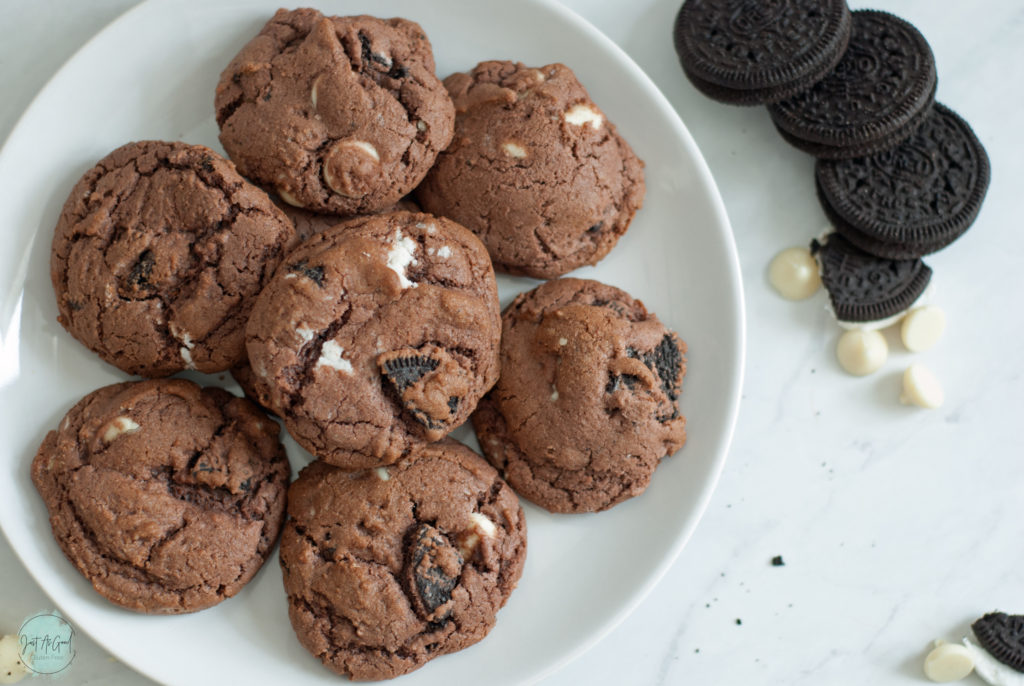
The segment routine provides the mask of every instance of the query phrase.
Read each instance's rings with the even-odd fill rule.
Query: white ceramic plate
[[[660,466],[646,494],[598,515],[554,516],[528,504],[529,553],[524,576],[489,637],[470,649],[436,660],[402,682],[451,685],[484,679],[493,685],[537,680],[586,650],[627,614],[662,576],[695,528],[722,468],[736,417],[741,382],[744,338],[741,283],[732,235],[717,189],[693,140],[660,91],[624,53],[589,24],[551,1],[486,2],[463,0],[351,0],[343,4],[318,2],[327,13],[363,13],[407,17],[422,23],[433,44],[440,75],[468,69],[482,59],[507,58],[538,66],[559,60],[569,65],[646,163],[647,199],[628,233],[601,265],[574,273],[617,285],[641,299],[690,344],[689,368],[680,405],[688,418],[689,443]],[[170,684],[279,683],[302,684],[338,682],[295,640],[288,622],[280,572],[275,558],[241,594],[210,610],[187,616],[144,616],[121,610],[100,598],[64,558],[51,536],[45,511],[29,480],[29,464],[45,434],[83,394],[126,377],[97,359],[60,328],[47,266],[51,233],[68,192],[82,173],[113,148],[136,139],[178,139],[219,148],[213,116],[213,92],[221,69],[278,7],[279,1],[150,0],[121,17],[80,50],[36,97],[0,153],[0,225],[5,236],[0,248],[0,522],[14,549],[41,586],[75,623],[123,661],[156,680]],[[503,304],[535,281],[498,277]],[[288,445],[296,470],[310,458],[292,443]],[[476,446],[465,426],[456,436]],[[230,376],[203,380],[231,386]]]

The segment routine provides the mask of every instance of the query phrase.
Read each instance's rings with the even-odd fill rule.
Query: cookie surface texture
[[[913,259],[945,247],[965,233],[978,214],[989,184],[990,166],[986,151],[967,123],[948,108],[937,103],[924,123],[912,137],[893,149],[866,157],[835,161],[819,160],[816,165],[816,177],[821,203],[838,231],[863,250],[892,259]]]
[[[291,622],[301,644],[333,671],[358,680],[386,679],[412,671],[432,658],[468,647],[487,635],[522,573],[526,552],[526,520],[513,491],[484,460],[460,443],[449,440],[416,447],[398,464],[357,472],[345,472],[318,461],[305,468],[289,491],[289,516],[281,544],[281,560]]]
[[[392,205],[416,186],[451,139],[454,114],[451,101],[437,76],[430,44],[420,25],[402,18],[380,19],[366,16],[327,17],[312,8],[291,11],[279,10],[254,39],[244,46],[220,76],[215,101],[221,143],[244,175],[261,184],[274,187],[282,198],[298,207],[341,215],[364,214]]]
[[[258,571],[275,544],[282,525],[290,471],[277,426],[250,402],[216,388],[204,388],[180,378],[113,384],[87,395],[68,412],[57,430],[49,432],[32,463],[30,475],[49,512],[54,537],[67,557],[100,594],[119,606],[145,613],[184,613],[204,609],[236,594]]]
[[[253,301],[294,241],[294,227],[263,191],[245,181],[230,163],[206,147],[174,142],[145,141],[126,145],[110,153],[80,179],[64,205],[53,239],[50,266],[61,324],[77,339],[109,363],[129,373],[152,377],[166,376],[189,368],[209,373],[225,370],[245,358],[244,329]]]
[[[483,453],[521,496],[555,513],[602,511],[644,491],[661,459],[679,449],[686,440],[685,420],[677,406],[685,370],[686,345],[639,302],[620,290],[591,280],[559,279],[517,297],[503,314],[502,375],[492,392],[482,400],[472,419]]]
[[[810,250],[820,265],[822,282],[828,293],[833,312],[838,320],[848,322],[869,322],[883,320],[906,310],[923,294],[931,278],[932,270],[919,259],[907,260],[891,260],[866,253],[849,242],[842,234],[830,233],[824,242],[812,241]]]
[[[291,435],[315,456],[348,469],[366,468],[396,461],[411,443],[438,440],[468,418],[481,396],[497,381],[500,314],[495,277],[483,245],[470,231],[446,219],[424,214],[402,212],[354,219],[316,235],[289,255],[256,302],[247,329],[247,347],[259,401],[282,417]]]
[[[518,63],[493,61],[481,63],[469,73],[456,73],[444,80],[456,107],[455,137],[416,193],[423,210],[451,218],[475,232],[485,244],[497,271],[549,279],[603,259],[625,232],[644,197],[643,165],[569,69],[558,63],[535,69]]]
[[[697,88],[710,97],[730,104],[751,105],[773,102],[789,97],[810,86],[834,68],[845,50],[850,36],[851,14],[844,0],[687,0],[677,15],[673,33],[673,42],[685,74]]]
[[[774,123],[788,141],[819,157],[836,158],[855,157],[893,146],[910,136],[923,119],[934,100],[936,81],[935,61],[930,46],[918,30],[906,21],[885,12],[861,10],[853,13],[852,30],[848,48],[834,70],[808,89],[768,108]]]

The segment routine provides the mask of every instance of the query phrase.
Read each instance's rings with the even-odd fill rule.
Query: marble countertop
[[[1018,427],[1024,407],[1024,320],[1018,271],[1024,262],[1021,185],[1024,181],[1024,95],[1016,70],[1024,67],[1024,6],[1015,0],[948,3],[931,0],[881,0],[872,6],[902,15],[921,29],[936,54],[939,76],[938,99],[965,116],[990,152],[993,181],[979,219],[970,232],[950,248],[926,259],[935,271],[936,303],[946,310],[950,327],[937,347],[918,356],[906,352],[890,330],[890,359],[880,372],[862,379],[847,376],[833,356],[839,331],[826,312],[823,292],[799,304],[778,298],[766,281],[766,267],[777,250],[806,243],[826,222],[814,196],[812,160],[778,138],[763,108],[730,108],[705,99],[684,79],[671,46],[670,27],[681,0],[564,0],[627,51],[668,96],[699,145],[720,188],[736,235],[747,301],[748,359],[740,417],[724,474],[702,522],[674,565],[637,610],[593,649],[543,683],[548,684],[922,684],[921,663],[932,638],[961,638],[974,618],[994,609],[1024,613],[1024,515],[1024,441]],[[33,96],[71,54],[135,0],[0,0],[0,140],[6,137]],[[0,536],[0,633],[13,632],[27,615],[52,606]],[[122,686],[153,683],[110,658],[87,637],[79,636],[71,683]],[[899,405],[900,374],[915,360],[932,367],[945,386],[946,404],[936,411]],[[770,564],[780,554],[785,566]]]

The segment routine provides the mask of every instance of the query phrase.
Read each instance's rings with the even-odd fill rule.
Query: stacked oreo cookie
[[[965,121],[935,99],[937,75],[933,51],[916,27],[887,12],[868,10],[848,12],[844,0],[790,0],[768,3],[757,0],[687,0],[677,16],[673,38],[684,72],[698,89],[721,102],[746,105],[765,104],[776,128],[786,141],[818,158],[815,169],[819,200],[834,229],[844,240],[820,238],[813,244],[837,319],[852,326],[874,326],[902,312],[925,291],[931,272],[919,258],[949,245],[970,227],[977,215],[989,183],[989,166],[986,151]]]
[[[625,232],[645,198],[643,164],[566,65],[488,61],[439,81],[429,40],[420,26],[406,19],[325,16],[314,9],[279,10],[224,68],[215,95],[216,118],[229,160],[202,146],[160,141],[130,142],[98,162],[71,191],[54,234],[50,269],[63,327],[106,362],[148,380],[116,384],[87,394],[46,438],[33,463],[32,478],[49,511],[54,534],[70,561],[112,602],[145,613],[183,613],[207,608],[235,594],[257,572],[278,541],[290,620],[300,642],[331,670],[358,680],[396,677],[483,639],[520,579],[526,555],[526,522],[517,493],[554,513],[603,511],[643,492],[661,460],[684,445],[687,424],[679,409],[687,345],[633,297],[610,285],[559,276],[605,257]],[[500,309],[495,270],[549,280]],[[185,371],[212,374],[230,370],[249,399],[167,376]],[[312,459],[292,482],[279,428],[257,405],[273,414]],[[486,459],[448,436],[471,417]]]

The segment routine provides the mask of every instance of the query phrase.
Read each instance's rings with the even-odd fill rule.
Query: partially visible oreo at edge
[[[1019,672],[1024,672],[1024,615],[1010,615],[1000,612],[993,612],[985,615],[973,623],[971,627],[981,646],[998,661]]]
[[[861,10],[852,13],[852,31],[847,50],[833,71],[809,88],[768,108],[775,125],[786,140],[795,146],[820,158],[842,159],[866,155],[895,146],[913,134],[932,106],[937,79],[934,56],[926,40],[914,26],[893,15],[881,11]]]
[[[919,259],[909,260],[892,260],[876,257],[859,249],[837,233],[831,233],[821,241],[813,239],[810,248],[819,265],[822,283],[828,292],[834,314],[840,322],[865,323],[886,319],[906,310],[925,292],[933,271]]]
[[[936,103],[924,123],[915,134],[895,148],[869,156],[837,161],[819,160],[815,166],[819,199],[831,222],[851,243],[872,254],[892,259],[913,259],[945,247],[961,236],[971,225],[978,214],[989,184],[990,168],[986,151],[967,123],[944,105]]]
[[[851,26],[851,15],[845,0],[687,0],[680,9],[674,26],[673,41],[683,69],[690,81],[707,96],[729,104],[752,105],[779,101],[807,88],[831,71],[839,61],[849,41]]]

